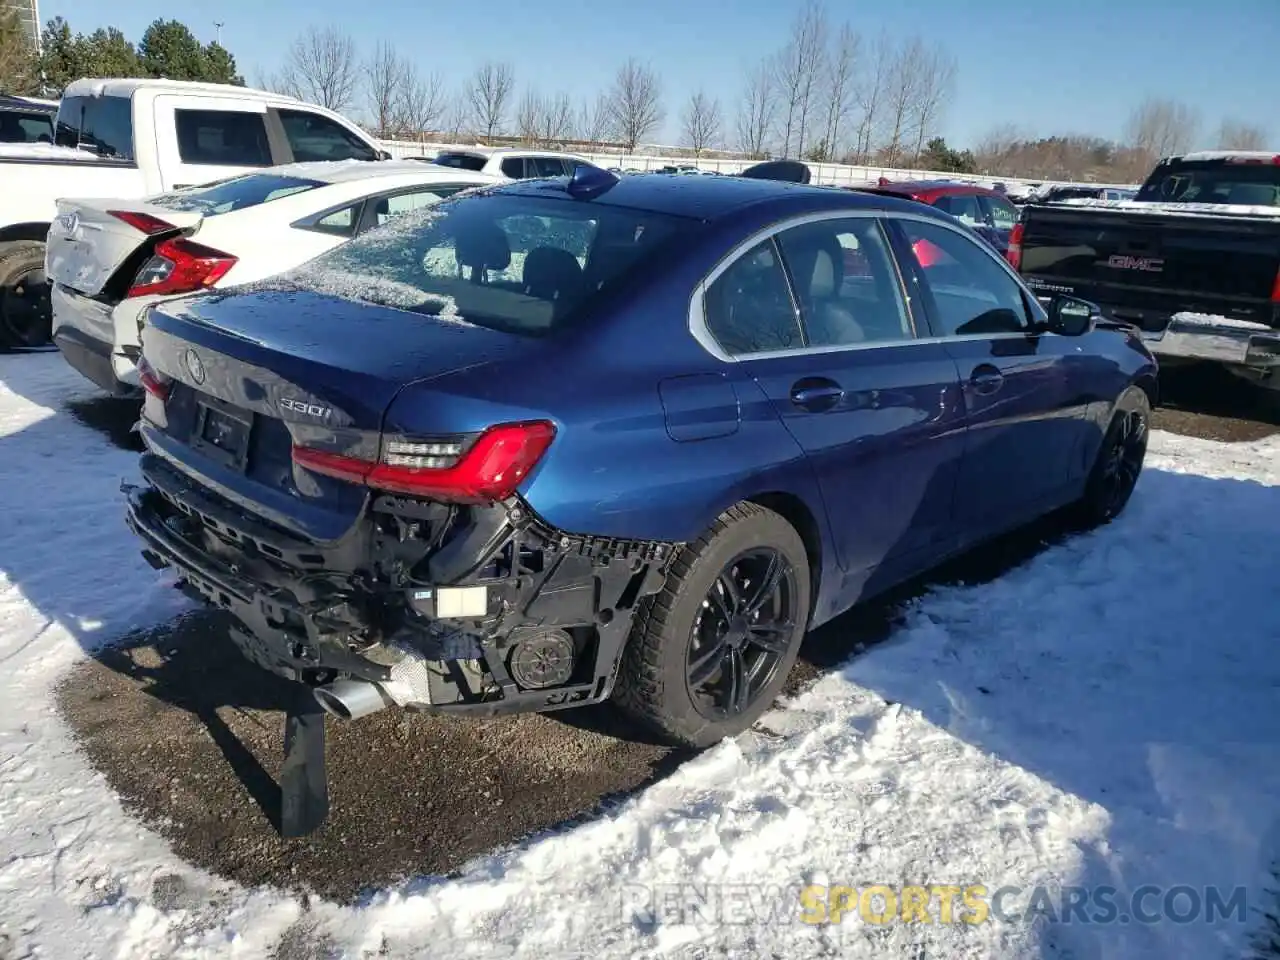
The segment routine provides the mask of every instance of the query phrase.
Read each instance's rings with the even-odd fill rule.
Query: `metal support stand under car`
[[[325,747],[325,713],[307,686],[298,683],[285,719],[284,757],[280,778],[281,801],[279,830],[282,837],[293,839],[305,836],[319,829],[325,822],[329,809]]]

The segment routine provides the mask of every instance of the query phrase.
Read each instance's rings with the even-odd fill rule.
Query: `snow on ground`
[[[453,880],[424,879],[373,894],[357,908],[302,902],[280,891],[239,889],[179,862],[157,836],[130,818],[73,746],[48,697],[50,683],[85,650],[179,610],[181,602],[140,559],[121,518],[118,482],[135,475],[135,461],[65,411],[67,397],[88,392],[57,355],[0,358],[0,663],[0,957],[261,957],[284,940],[324,956],[504,957],[893,956],[998,957],[1025,956],[1200,958],[1236,955],[1267,904],[1260,889],[1280,849],[1280,606],[1274,602],[1274,559],[1280,527],[1280,440],[1231,445],[1156,434],[1147,470],[1128,512],[1110,528],[1069,540],[988,585],[937,589],[917,604],[896,636],[768,716],[773,735],[750,735],[707,752],[601,818],[478,861]],[[1035,886],[1113,886],[1121,912],[1141,886],[1246,888],[1249,917],[1215,924],[1039,922],[939,923],[939,900],[930,900],[931,923],[868,923],[854,906],[840,924],[803,924],[797,890],[804,886],[946,885],[1020,888],[1001,903],[1006,913],[1027,908]],[[194,894],[175,904],[152,898],[155,878],[176,874]],[[1141,903],[1159,909],[1162,890]]]

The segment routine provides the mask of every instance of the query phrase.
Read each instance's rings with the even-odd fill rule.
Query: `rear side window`
[[[266,131],[264,114],[241,111],[179,109],[174,110],[180,160],[186,164],[228,166],[271,166],[272,160]]]
[[[522,179],[529,175],[526,172],[526,160],[523,158],[508,158],[502,161],[500,169],[505,176],[515,179]]]
[[[265,174],[252,174],[219,181],[213,184],[177,190],[154,198],[148,202],[155,205],[177,210],[197,211],[209,216],[241,210],[324,186],[323,181]]]
[[[1016,223],[1019,215],[1017,209],[1010,202],[994,197],[987,197],[983,200],[990,210],[992,224],[995,228],[1003,230],[1012,230]]]
[[[622,208],[490,193],[447,200],[431,208],[406,213],[280,278],[275,283],[401,308],[523,334],[544,335],[584,313],[593,301],[641,273],[648,259],[697,227],[693,220]],[[540,222],[536,245],[529,246],[531,221]]]
[[[768,239],[754,247],[725,270],[707,289],[704,306],[706,323],[709,331],[723,349],[731,356],[798,348],[804,345],[800,324],[790,292],[787,279],[774,243]]]
[[[133,142],[133,130],[130,99],[122,97],[104,96],[100,97],[66,97],[60,102],[56,124],[55,142],[59,145],[81,149],[105,157],[121,160],[132,161],[135,157]]]
[[[281,109],[277,111],[296,162],[318,162],[348,160],[372,161],[377,159],[377,153],[371,146],[342,125],[324,116],[306,111]]]
[[[978,225],[983,219],[977,196],[969,194],[945,196],[938,199],[934,205],[955,217],[965,224],[972,226]]]
[[[459,153],[441,153],[432,161],[439,165],[477,172],[482,171],[487,162],[487,158],[471,154]]]

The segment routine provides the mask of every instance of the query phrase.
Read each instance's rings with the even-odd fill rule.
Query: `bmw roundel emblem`
[[[201,361],[194,349],[188,348],[184,355],[184,363],[195,384],[199,385],[204,383],[205,378],[205,370]]]

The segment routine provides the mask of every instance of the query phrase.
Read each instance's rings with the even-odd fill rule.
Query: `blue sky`
[[[914,33],[946,45],[958,60],[958,86],[941,128],[953,145],[968,146],[997,124],[1012,123],[1030,133],[1079,132],[1119,138],[1130,108],[1148,94],[1177,98],[1199,109],[1207,136],[1225,114],[1266,127],[1271,145],[1280,148],[1280,118],[1273,107],[1280,84],[1280,0],[1083,0],[1051,6],[1070,13],[1049,13],[1043,0],[871,0],[862,4],[828,2],[832,20],[847,15],[862,34],[907,37]],[[214,20],[223,20],[222,39],[251,83],[259,69],[277,69],[290,39],[308,25],[341,27],[366,51],[381,39],[391,40],[421,65],[460,82],[484,58],[511,61],[519,83],[578,96],[606,86],[620,62],[633,55],[650,62],[663,79],[668,117],[663,132],[668,143],[677,138],[679,113],[690,91],[700,86],[734,112],[744,68],[782,43],[801,0],[585,0],[548,4],[517,0],[423,3],[419,0],[384,0],[354,5],[347,0],[137,0],[107,5],[100,0],[43,0],[41,17],[65,16],[74,30],[87,32],[112,22],[134,40],[158,16],[185,21],[203,41],[214,39]]]

